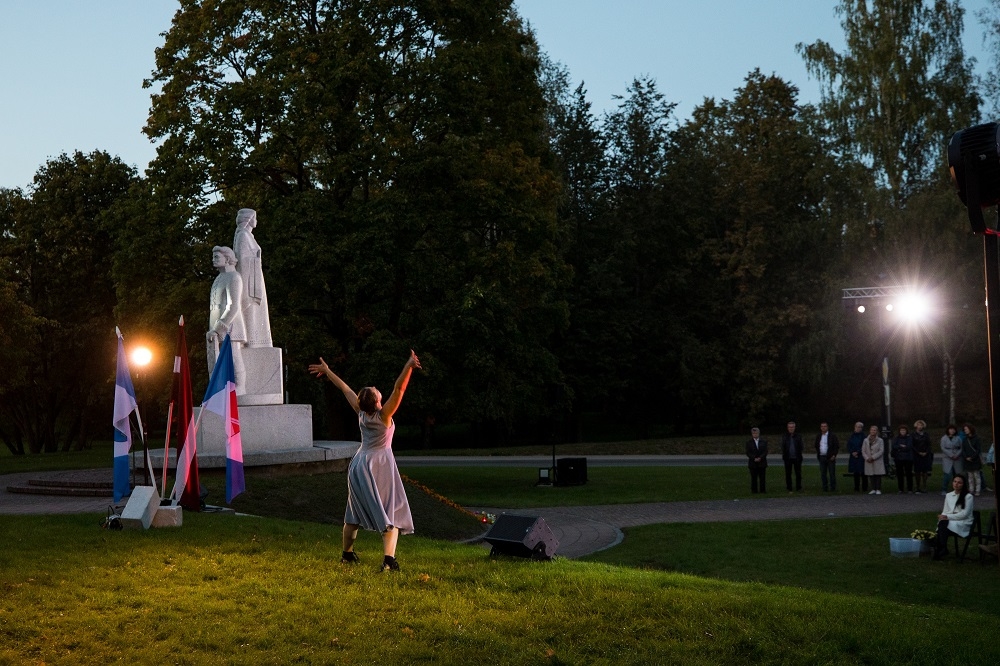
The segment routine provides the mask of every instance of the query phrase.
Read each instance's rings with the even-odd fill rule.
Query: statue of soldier
[[[246,372],[241,352],[246,343],[246,333],[242,311],[243,281],[236,269],[237,259],[233,250],[229,247],[215,246],[212,251],[212,264],[219,272],[212,286],[210,295],[209,330],[206,335],[208,367],[210,374],[214,368],[219,348],[227,332],[230,334],[236,382],[237,395],[245,394]]]

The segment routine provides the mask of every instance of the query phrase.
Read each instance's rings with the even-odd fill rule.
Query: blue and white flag
[[[220,349],[203,401],[202,408],[218,415],[224,419],[226,436],[226,499],[227,503],[245,490],[243,458],[235,380],[235,371],[232,353],[232,344],[228,333]]]
[[[139,415],[134,388],[131,379],[120,330],[116,326],[117,344],[117,361],[113,419],[114,439],[113,495],[116,503],[131,492],[129,477],[130,468],[128,457],[132,442],[129,416],[134,410],[138,421]],[[141,432],[141,420],[139,426]]]

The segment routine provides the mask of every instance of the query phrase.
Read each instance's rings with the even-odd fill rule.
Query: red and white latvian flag
[[[197,459],[196,426],[193,420],[193,398],[188,354],[183,315],[179,320],[179,325],[176,350],[174,362],[171,401],[173,405],[172,422],[169,426],[178,443],[176,477],[173,496],[180,492],[179,503],[186,510],[199,511],[201,507],[199,469]]]

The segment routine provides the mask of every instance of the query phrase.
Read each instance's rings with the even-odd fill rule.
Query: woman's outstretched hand
[[[329,377],[330,369],[321,356],[319,364],[311,364],[308,366],[308,370],[311,374],[315,374],[318,378]]]
[[[410,356],[406,364],[409,367],[413,368],[422,369],[420,362],[414,351],[411,348],[410,352]]]

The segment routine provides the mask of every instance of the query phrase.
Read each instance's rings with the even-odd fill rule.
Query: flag
[[[116,503],[130,493],[129,466],[128,457],[132,442],[129,416],[134,410],[138,421],[139,415],[135,393],[131,379],[124,349],[123,336],[116,326],[117,344],[117,361],[113,419],[114,437],[113,496]],[[139,421],[139,428],[141,433],[141,421]]]
[[[199,471],[197,462],[196,429],[193,419],[193,401],[189,361],[183,315],[179,320],[177,343],[174,362],[171,400],[173,407],[173,423],[167,425],[173,429],[178,447],[177,452],[176,479],[173,492],[175,496],[180,490],[180,505],[190,511],[199,511],[201,507]]]
[[[232,344],[228,333],[220,349],[205,395],[202,408],[223,417],[225,423],[226,441],[226,499],[227,503],[245,490],[242,448],[235,380],[235,372],[232,354]]]

